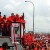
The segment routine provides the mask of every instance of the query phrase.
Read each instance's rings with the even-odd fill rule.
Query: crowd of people
[[[2,32],[2,36],[11,36],[10,32],[11,32],[10,28],[11,30],[11,26],[12,22],[16,22],[25,23],[24,16],[24,12],[23,15],[19,16],[18,14],[15,15],[14,13],[10,13],[12,14],[8,17],[5,15],[2,16],[0,11],[0,35]],[[24,25],[24,27],[25,27],[25,26]]]
[[[22,38],[22,42],[23,50],[50,50],[50,38],[49,40],[50,37],[50,33],[49,35],[41,34],[35,34],[29,33],[31,34],[26,33],[28,34],[24,34]],[[24,13],[22,16],[17,15],[19,14],[14,15],[14,13],[11,13],[11,16],[7,17],[5,16],[7,15],[2,16],[1,13],[0,11],[0,33],[2,33],[2,36],[11,36],[10,32],[12,31],[10,31],[11,27],[10,27],[12,22],[18,22],[25,23],[24,17]],[[24,26],[25,28],[25,25]]]
[[[24,34],[24,36],[22,38],[22,42],[23,50],[50,50],[50,40],[47,35],[43,34],[44,35],[40,34],[35,35],[37,34],[33,34],[29,33],[31,34]]]

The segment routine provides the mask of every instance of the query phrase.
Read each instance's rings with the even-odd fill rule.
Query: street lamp
[[[30,1],[24,1],[26,2],[30,2],[33,6],[33,34],[34,32],[34,10],[35,6],[34,8],[34,3]]]

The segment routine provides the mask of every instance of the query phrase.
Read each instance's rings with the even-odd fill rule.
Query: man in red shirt
[[[1,13],[0,11],[0,18],[2,18]]]
[[[19,16],[20,15],[16,14],[15,19],[17,21],[19,21]]]
[[[7,47],[8,49],[8,44],[9,43],[5,42],[2,44],[2,48],[1,46],[0,50],[8,50]]]
[[[0,35],[2,32],[2,25],[1,27],[2,20],[1,11],[0,14]]]
[[[11,16],[10,16],[6,19],[11,22],[15,22],[14,21],[15,16],[14,13],[11,13]]]
[[[1,13],[0,11],[0,24],[2,22],[2,18]]]

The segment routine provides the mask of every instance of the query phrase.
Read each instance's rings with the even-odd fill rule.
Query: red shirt
[[[8,49],[0,48],[0,50],[6,50]]]
[[[14,16],[10,16],[6,19],[9,21],[13,22],[14,18]]]
[[[2,21],[2,16],[0,16],[0,24]]]
[[[19,22],[19,15],[17,13],[15,17],[17,22],[18,20]]]
[[[0,50],[3,50],[3,48],[0,48]]]
[[[34,50],[38,50],[37,46],[36,48],[35,46]]]

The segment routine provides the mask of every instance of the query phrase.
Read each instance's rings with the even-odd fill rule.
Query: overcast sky
[[[10,16],[10,15],[13,11],[16,15],[17,12],[19,15],[22,15],[23,11],[25,13],[26,27],[26,31],[30,31],[33,30],[33,23],[32,25],[33,21],[32,23],[33,19],[33,5],[29,2],[25,2],[25,0],[1,0],[0,3],[0,11],[2,12],[2,16],[5,14],[8,16],[6,17]],[[26,0],[29,1],[33,2],[35,7],[34,18],[35,32],[50,32],[50,0]]]

